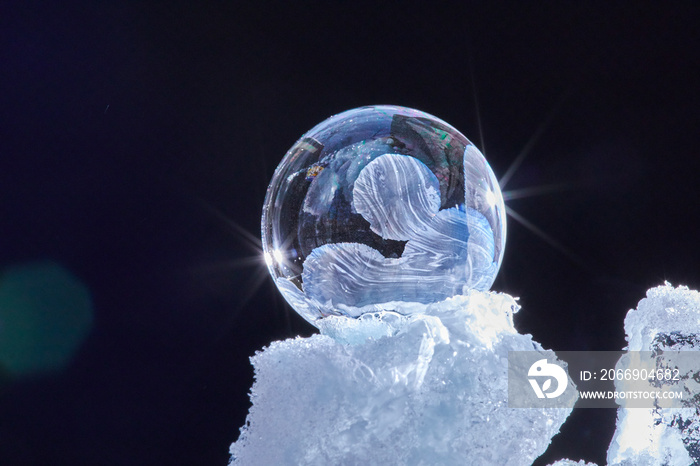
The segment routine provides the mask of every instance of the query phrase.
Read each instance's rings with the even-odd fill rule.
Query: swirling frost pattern
[[[363,169],[355,182],[353,192],[353,206],[370,224],[372,230],[385,239],[400,240],[409,240],[417,235],[419,231],[427,227],[426,221],[438,213],[440,206],[440,194],[439,181],[427,166],[413,157],[395,154],[386,154],[371,162]]]
[[[423,163],[413,157],[395,154],[385,154],[372,161],[360,173],[354,185],[353,206],[370,224],[372,230],[384,238],[407,241],[401,258],[387,258],[371,247],[357,243],[328,244],[314,249],[305,261],[302,277],[304,294],[322,307],[340,310],[352,316],[358,316],[369,310],[390,308],[407,311],[412,303],[431,304],[465,292],[469,288],[483,290],[488,289],[495,271],[493,234],[487,219],[476,210],[459,206],[439,211],[440,193],[438,180]]]

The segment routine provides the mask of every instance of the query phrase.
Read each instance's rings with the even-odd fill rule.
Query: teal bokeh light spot
[[[65,367],[89,332],[92,324],[92,304],[89,291],[83,283],[59,264],[47,261],[8,267],[0,272],[0,369],[10,378],[59,370]]]

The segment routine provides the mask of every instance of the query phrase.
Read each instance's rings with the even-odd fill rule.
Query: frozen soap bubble
[[[501,264],[506,238],[505,208],[498,183],[488,163],[478,149],[457,130],[442,120],[421,111],[397,106],[369,106],[347,111],[329,118],[309,131],[289,150],[276,170],[267,192],[262,219],[263,250],[269,269],[280,291],[293,308],[309,322],[331,315],[359,316],[370,312],[391,311],[405,314],[422,313],[427,305],[465,294],[470,289],[489,290]]]

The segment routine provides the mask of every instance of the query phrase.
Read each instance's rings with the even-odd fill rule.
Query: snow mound
[[[507,406],[508,351],[545,351],[530,335],[519,334],[513,326],[512,316],[519,308],[514,299],[506,294],[472,291],[465,296],[457,296],[429,306],[425,314],[405,316],[384,312],[366,315],[359,319],[329,317],[319,322],[322,334],[276,342],[252,357],[256,379],[251,391],[252,406],[239,438],[231,447],[231,465],[267,464],[344,465],[386,464],[437,465],[529,465],[542,454],[569,414],[571,409],[514,409]],[[585,463],[558,463],[564,465]]]

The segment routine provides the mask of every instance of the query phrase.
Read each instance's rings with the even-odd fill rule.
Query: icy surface
[[[425,314],[406,316],[386,312],[367,314],[358,319],[331,316],[318,322],[322,334],[276,342],[253,357],[256,381],[251,391],[252,408],[238,440],[231,447],[232,465],[260,464],[351,465],[381,464],[402,465],[529,465],[543,453],[569,413],[570,409],[512,409],[507,407],[507,363],[509,350],[543,350],[529,335],[521,335],[513,328],[512,315],[519,308],[512,297],[503,294],[472,291],[426,307]]]
[[[608,464],[643,466],[659,465],[678,466],[697,464],[700,460],[700,417],[696,400],[688,399],[687,408],[677,409],[664,408],[658,405],[652,409],[625,409],[623,405],[618,411],[617,427],[608,451]],[[647,291],[647,297],[639,302],[637,309],[629,311],[625,321],[625,329],[630,351],[698,351],[700,347],[700,293],[684,287],[674,288],[668,284]],[[690,384],[697,385],[698,375],[697,367],[693,368],[688,367],[680,371],[687,390]],[[623,369],[629,358],[622,357],[617,367]],[[625,390],[625,381],[616,383],[616,389]],[[691,387],[693,393],[698,393],[697,387]]]
[[[588,463],[583,460],[578,461],[575,461],[567,459],[561,459],[563,460],[559,460],[554,463],[553,463],[548,466],[598,466],[594,463]]]

